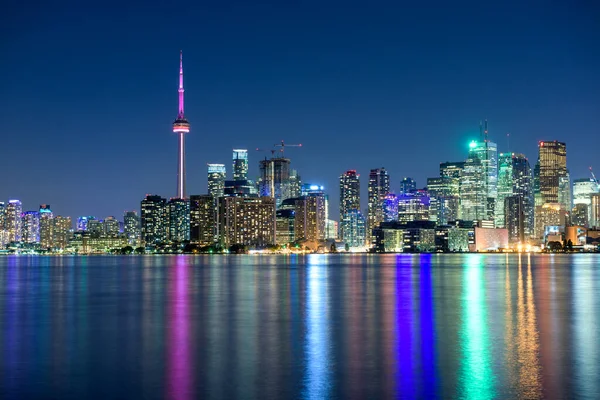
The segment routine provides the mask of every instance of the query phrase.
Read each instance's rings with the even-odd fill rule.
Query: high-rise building
[[[299,175],[297,170],[291,168],[290,173],[290,177],[289,182],[290,192],[289,194],[290,198],[294,198],[299,197],[301,196],[302,188],[303,187],[300,175]]]
[[[190,241],[203,246],[207,246],[215,243],[216,233],[216,220],[215,199],[210,195],[192,195],[190,198]]]
[[[460,192],[460,179],[466,162],[460,162],[448,162],[440,163],[440,178],[442,178],[445,186],[445,192],[449,196],[459,196]]]
[[[178,135],[178,155],[177,192],[176,197],[182,199],[186,199],[186,190],[185,185],[186,181],[185,172],[185,134],[189,133],[190,129],[190,125],[184,114],[184,96],[183,77],[182,52],[180,52],[179,81],[178,95],[179,99],[178,115],[176,119],[173,123],[173,132]]]
[[[40,216],[39,212],[35,211],[27,211],[22,214],[22,233],[21,240],[26,243],[30,243],[31,244],[40,242]]]
[[[340,176],[340,217],[351,210],[355,210],[360,209],[360,183],[359,179],[360,175],[356,173],[356,170],[349,170]]]
[[[54,218],[53,213],[50,208],[50,205],[46,204],[42,204],[39,209],[40,219],[40,242],[41,248],[46,249],[51,248],[53,244]]]
[[[581,204],[575,204],[571,212],[571,223],[578,226],[589,227],[589,220],[591,208],[590,205],[579,203]]]
[[[511,195],[509,196],[505,196],[501,199],[505,206],[502,215],[502,227],[507,229],[509,241],[511,243],[524,243],[526,237],[531,234],[525,230],[526,223],[525,204],[525,199],[519,195]]]
[[[245,149],[233,149],[233,181],[245,180],[249,179],[248,178],[248,151]]]
[[[103,222],[103,237],[116,237],[119,235],[120,227],[119,221],[113,216],[107,216]]]
[[[140,227],[140,219],[136,211],[125,211],[123,219],[123,227],[124,233],[130,245],[137,245],[139,242],[141,234]]]
[[[396,221],[398,217],[398,196],[392,193],[388,193],[385,197],[383,204],[383,212],[384,222]]]
[[[22,206],[20,200],[9,200],[8,204],[6,207],[4,223],[5,223],[5,229],[7,232],[8,238],[7,236],[8,242],[17,242],[21,241],[22,231],[22,221],[21,217],[22,211]]]
[[[586,178],[582,179],[578,179],[574,180],[573,187],[573,204],[582,204],[591,205],[591,195],[599,192],[599,187],[597,183],[591,178]]]
[[[390,191],[390,184],[388,172],[383,168],[378,168],[376,169],[371,169],[369,176],[368,191],[368,202],[367,225],[367,232],[369,236],[372,230],[384,221],[384,203],[386,195],[388,195]]]
[[[275,199],[271,197],[250,198],[234,197],[223,197],[218,199],[218,223],[219,241],[226,247],[236,244],[261,247],[275,244]]]
[[[156,195],[147,195],[141,202],[141,214],[140,218],[141,222],[141,239],[148,245],[154,245],[166,242],[168,231],[168,216],[167,212],[166,199]]]
[[[421,191],[413,191],[413,192],[398,196],[398,222],[403,223],[414,221],[429,221],[430,218],[429,213],[430,200],[429,196]]]
[[[285,208],[287,209],[280,209],[276,211],[276,244],[280,245],[284,245],[295,241],[295,209]],[[286,202],[284,201],[282,204]]]
[[[326,235],[326,226],[325,197],[322,193],[312,194],[297,199],[295,203],[295,213],[294,232],[295,240],[303,239],[309,241],[315,241],[324,240]]]
[[[88,219],[87,228],[86,232],[88,232],[90,236],[90,237],[97,238],[103,237],[105,234],[105,230],[103,220],[92,219]]]
[[[559,189],[561,177],[567,176],[566,155],[566,144],[558,141],[540,141],[538,145],[539,154],[538,155],[538,161],[539,167],[536,168],[537,175],[537,180],[539,183],[539,206],[548,203],[559,203]]]
[[[589,224],[591,228],[600,229],[600,193],[596,193],[591,195],[590,216],[590,222]]]
[[[88,222],[92,220],[96,220],[97,219],[93,216],[80,216],[82,217],[78,217],[77,224],[77,230],[80,231],[87,231],[88,229]]]
[[[543,239],[549,228],[554,227],[559,231],[566,226],[567,211],[562,204],[556,203],[545,203],[541,206],[535,206],[535,225],[534,236],[538,239]]]
[[[351,209],[345,213],[341,224],[342,240],[351,248],[358,248],[366,246],[366,226],[365,219],[359,209]]]
[[[212,164],[207,164],[208,170],[208,193],[214,197],[215,199],[224,196],[224,191],[226,175],[226,168],[224,164]]]
[[[53,242],[51,247],[62,250],[66,248],[71,235],[71,231],[72,225],[71,217],[65,217],[59,215],[54,218]]]
[[[326,222],[326,239],[332,239],[336,240],[339,238],[338,231],[339,231],[338,226],[338,222],[334,220],[328,219]]]
[[[485,184],[485,174],[482,162],[477,158],[473,158],[469,157],[465,163],[464,168],[461,174],[460,183],[460,207],[459,218],[463,220],[475,221],[487,219],[486,205],[487,203],[487,196]]]
[[[416,190],[416,181],[409,177],[405,177],[401,180],[400,184],[400,188],[399,193],[401,195],[411,193]]]
[[[172,198],[167,202],[168,216],[168,240],[172,242],[182,242],[190,240],[190,204],[186,199]]]
[[[570,175],[567,169],[566,175],[559,177],[558,200],[559,203],[562,204],[565,209],[569,210],[573,207],[572,195],[572,191]]]
[[[497,145],[489,139],[487,121],[485,121],[485,125],[482,128],[482,136],[480,141],[472,141],[469,146],[469,155],[468,159],[477,159],[481,162],[483,185],[483,191],[486,197],[483,201],[484,207],[484,215],[478,219],[494,220],[495,206],[497,195],[498,165],[498,158]]]
[[[279,207],[282,201],[291,197],[292,193],[290,177],[290,159],[279,157],[272,157],[274,158],[261,160],[259,163],[260,178],[259,185],[259,195],[263,197],[271,197],[275,199],[277,208]]]
[[[344,231],[348,225],[347,221],[350,221],[351,217],[345,216],[352,211],[358,211],[361,218],[360,208],[360,183],[359,179],[360,175],[354,170],[348,170],[340,176],[340,235],[342,238],[349,237]],[[356,214],[353,218],[356,219]]]
[[[520,209],[523,214],[523,238],[529,238],[533,234],[534,222],[534,192],[532,171],[527,158],[523,154],[513,153],[502,153],[499,158],[498,196],[496,204],[495,223],[497,228],[502,228],[506,226],[505,213],[507,206],[505,203],[505,198],[513,196],[519,196],[521,200]],[[514,205],[517,200],[512,200],[510,204]]]

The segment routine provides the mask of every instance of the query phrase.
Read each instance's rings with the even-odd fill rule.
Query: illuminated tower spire
[[[177,185],[177,193],[176,198],[184,199],[186,198],[185,183],[185,142],[184,135],[189,132],[190,125],[184,115],[184,99],[183,76],[182,53],[180,51],[179,85],[178,91],[179,95],[179,106],[177,119],[173,123],[173,132],[178,134],[179,141],[178,152],[178,162]]]

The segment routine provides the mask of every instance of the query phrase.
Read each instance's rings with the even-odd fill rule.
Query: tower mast
[[[185,180],[185,134],[189,133],[190,125],[184,114],[184,98],[183,75],[182,50],[180,53],[179,80],[178,94],[179,98],[178,114],[177,118],[173,123],[173,132],[178,134],[178,152],[177,187],[177,193],[176,198],[182,199],[186,199]]]

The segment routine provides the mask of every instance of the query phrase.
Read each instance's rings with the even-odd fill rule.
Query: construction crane
[[[283,140],[282,140],[280,144],[274,144],[274,147],[280,147],[280,148],[279,152],[281,153],[281,157],[284,158],[284,151],[285,147],[302,147],[302,144],[285,144]]]
[[[590,165],[589,169],[594,182],[597,184],[595,185],[600,185],[593,171],[591,166]]]
[[[272,157],[273,158],[275,154],[276,150],[274,149],[270,149],[256,148],[255,150],[259,152],[270,152]],[[266,157],[265,158],[266,160]]]

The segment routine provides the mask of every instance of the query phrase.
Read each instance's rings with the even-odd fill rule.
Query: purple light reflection
[[[190,316],[190,305],[188,289],[188,265],[186,256],[177,256],[174,264],[169,270],[169,299],[167,343],[167,374],[166,397],[170,399],[193,399],[194,395],[192,386],[193,380],[192,367],[192,354],[189,322]]]

